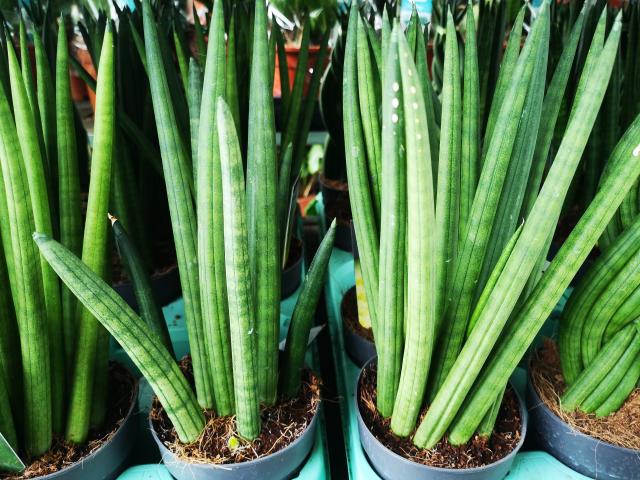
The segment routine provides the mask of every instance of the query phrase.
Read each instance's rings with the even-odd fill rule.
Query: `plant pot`
[[[363,367],[370,360],[376,356],[376,350],[374,342],[360,334],[348,325],[346,319],[348,312],[349,303],[355,298],[355,287],[353,287],[345,293],[341,302],[341,307],[342,327],[345,350],[353,362],[359,367]]]
[[[115,480],[126,467],[127,460],[132,450],[136,433],[137,421],[135,413],[138,395],[138,382],[132,374],[133,388],[131,405],[122,423],[114,435],[97,450],[70,466],[51,474],[37,477],[38,480]]]
[[[351,226],[350,228],[351,215],[347,182],[339,182],[335,180],[328,179],[323,175],[319,175],[319,181],[324,206],[325,220],[325,225],[329,226],[334,217],[337,219],[336,226],[336,236],[334,245],[344,251],[352,251]]]
[[[318,420],[319,411],[321,406],[319,405],[314,417],[304,432],[288,446],[279,451],[264,457],[249,461],[235,464],[210,464],[188,462],[179,458],[166,447],[158,437],[149,418],[149,427],[160,452],[163,461],[170,473],[178,480],[260,480],[264,479],[281,480],[293,478],[313,448]]]
[[[300,54],[300,48],[296,46],[285,45],[285,52],[287,60],[287,65],[289,80],[289,88],[292,89],[293,87]],[[303,91],[303,96],[306,97],[311,81],[313,71],[317,62],[320,49],[320,45],[309,45],[307,65],[308,69],[304,78]],[[281,98],[282,92],[279,65],[279,58],[276,53],[275,60],[275,71],[273,92],[273,96],[277,98]],[[326,56],[324,68],[328,66],[331,55],[330,50]]]
[[[640,451],[620,447],[586,435],[570,426],[557,416],[551,410],[540,398],[535,389],[530,375],[528,375],[527,390],[527,403],[529,407],[531,431],[533,438],[541,448],[575,471],[592,478],[603,479],[640,479]]]
[[[362,418],[358,402],[360,396],[359,391],[360,380],[362,375],[362,370],[357,380],[354,399],[361,444],[371,464],[378,474],[385,480],[414,479],[453,480],[457,479],[474,480],[498,480],[506,477],[517,454],[524,442],[527,428],[527,411],[524,403],[513,388],[518,400],[521,419],[521,435],[519,443],[509,454],[492,464],[480,467],[464,469],[449,469],[433,467],[410,461],[388,449],[372,434]],[[375,358],[366,364],[377,361]]]
[[[301,284],[303,275],[303,268],[304,250],[302,241],[293,236],[291,241],[296,243],[297,247],[290,250],[292,254],[297,254],[295,258],[290,258],[287,267],[281,271],[281,299],[284,299],[295,293]]]
[[[177,266],[173,266],[165,271],[151,277],[151,286],[154,297],[160,306],[164,306],[180,297],[181,293],[181,287],[179,273]],[[127,282],[113,285],[114,290],[137,312],[138,306],[132,283],[128,280]]]

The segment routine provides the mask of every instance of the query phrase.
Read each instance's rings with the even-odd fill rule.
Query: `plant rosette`
[[[138,381],[128,370],[118,363],[112,363],[110,370],[110,388],[111,396],[109,402],[111,408],[104,426],[98,431],[91,432],[86,443],[76,446],[64,441],[55,441],[51,449],[46,453],[26,466],[25,470],[19,474],[0,473],[0,478],[4,480],[20,480],[27,479],[50,480],[83,480],[90,479],[113,480],[123,471],[133,447],[133,439],[136,434],[136,412],[138,393]]]
[[[638,442],[640,431],[634,419],[638,417],[640,406],[640,396],[637,390],[616,413],[599,419],[593,414],[587,414],[579,411],[568,413],[560,410],[559,399],[565,387],[555,343],[548,341],[531,357],[527,387],[527,402],[529,406],[531,435],[540,447],[572,469],[591,478],[606,479],[626,479],[637,478],[640,471],[640,450],[614,444],[617,443],[632,446]]]
[[[354,399],[361,444],[372,466],[381,478],[388,480],[407,478],[435,479],[442,480],[465,478],[466,479],[500,479],[506,477],[509,472],[518,452],[523,445],[527,430],[527,410],[524,402],[513,387],[507,390],[492,435],[488,440],[476,436],[465,445],[452,446],[444,438],[433,449],[421,450],[413,445],[410,438],[401,439],[390,432],[388,422],[382,419],[375,408],[375,375],[376,359],[371,359],[363,368],[357,380],[356,393]],[[395,443],[391,449],[390,442]]]
[[[192,444],[184,444],[180,442],[172,425],[160,403],[154,399],[149,418],[149,426],[164,463],[171,474],[178,480],[189,479],[281,479],[290,478],[300,469],[313,447],[321,403],[319,378],[307,368],[298,396],[261,410],[262,429],[260,435],[253,441],[246,441],[236,432],[234,416],[219,417],[210,412],[205,413],[207,424],[201,436]],[[188,365],[183,361],[183,369]]]

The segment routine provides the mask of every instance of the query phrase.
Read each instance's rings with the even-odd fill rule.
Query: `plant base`
[[[619,422],[611,418],[617,414],[598,420],[595,416],[577,412],[565,415],[559,410],[558,398],[564,387],[555,345],[551,342],[547,342],[544,348],[532,359],[527,388],[527,402],[530,406],[531,430],[534,439],[538,445],[570,468],[589,477],[601,479],[627,479],[638,478],[640,470],[640,450],[627,448],[615,445],[606,440],[585,434],[585,430],[616,441],[633,434],[633,425],[638,423],[631,418],[624,424],[620,423],[620,429],[610,425],[605,428],[605,423]],[[539,361],[543,355],[546,362]],[[613,430],[620,430],[617,434]]]
[[[508,390],[492,437],[489,441],[475,437],[467,445],[456,447],[443,440],[433,449],[425,450],[416,448],[409,439],[401,439],[389,432],[388,423],[376,420],[375,409],[375,358],[364,367],[358,379],[355,401],[361,444],[373,467],[382,478],[389,480],[413,478],[446,480],[463,478],[468,479],[501,479],[507,475],[518,451],[522,446],[526,432],[526,408],[513,389]],[[391,450],[402,451],[402,455]]]
[[[46,480],[85,480],[89,479],[112,480],[119,476],[133,447],[133,439],[136,434],[136,424],[134,411],[137,404],[138,382],[131,373],[119,364],[111,363],[109,372],[110,392],[108,417],[101,431],[90,432],[89,440],[85,445],[75,446],[61,440],[56,440],[51,450],[27,466],[22,475],[0,474],[0,478],[7,480],[31,479]]]
[[[263,408],[261,413],[262,427],[261,435],[251,442],[242,441],[235,431],[235,419],[231,417],[217,417],[207,411],[207,425],[200,439],[192,444],[185,445],[179,442],[171,424],[159,403],[155,400],[150,414],[149,421],[153,437],[159,448],[163,461],[173,476],[178,479],[263,479],[287,479],[297,472],[313,447],[320,403],[320,383],[316,376],[307,370],[300,393],[296,398],[274,406]]]

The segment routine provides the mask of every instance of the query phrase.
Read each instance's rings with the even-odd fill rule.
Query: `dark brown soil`
[[[21,475],[4,474],[0,473],[0,479],[12,480],[25,479],[30,479],[54,473],[82,460],[89,455],[97,450],[113,437],[123,422],[133,403],[136,399],[136,381],[129,371],[120,365],[112,362],[109,369],[108,410],[107,417],[102,428],[90,431],[87,443],[83,445],[74,445],[59,438],[55,438],[52,448],[45,454],[27,465],[25,472]]]
[[[287,269],[294,265],[298,261],[299,261],[303,254],[303,245],[301,240],[296,237],[292,236],[291,238],[289,254],[287,261],[285,265],[285,269]]]
[[[540,398],[551,410],[555,415],[580,432],[608,443],[631,449],[640,450],[640,388],[636,388],[618,411],[599,419],[593,414],[588,414],[580,411],[566,412],[560,408],[560,398],[565,391],[566,387],[560,364],[560,359],[557,345],[552,339],[545,339],[544,345],[533,357],[530,364],[530,372],[533,385]]]
[[[261,407],[261,434],[254,440],[248,443],[237,434],[234,416],[218,417],[211,411],[205,412],[207,423],[203,434],[194,443],[186,445],[180,442],[174,429],[164,410],[157,399],[154,399],[151,416],[155,430],[162,442],[176,455],[191,462],[221,464],[229,464],[245,462],[269,455],[281,450],[292,443],[307,429],[318,409],[320,402],[320,379],[309,370],[305,370],[300,391],[297,397],[270,407]],[[191,360],[186,356],[181,363],[181,367],[191,381]]]
[[[364,327],[359,323],[358,315],[356,291],[356,287],[354,286],[346,292],[341,303],[341,308],[342,318],[345,325],[349,330],[369,341],[372,342],[374,341],[372,330]]]
[[[444,438],[433,449],[420,449],[413,444],[410,438],[401,438],[392,433],[390,429],[390,419],[383,419],[375,408],[376,402],[376,366],[369,364],[364,370],[359,387],[359,407],[364,421],[374,436],[388,448],[399,455],[412,461],[437,468],[461,469],[479,467],[493,463],[508,455],[516,447],[520,440],[521,421],[517,398],[511,389],[507,388],[492,436],[488,439],[477,436],[473,437],[471,441],[464,445],[456,446],[450,445]],[[420,416],[421,419],[428,409],[424,409]]]

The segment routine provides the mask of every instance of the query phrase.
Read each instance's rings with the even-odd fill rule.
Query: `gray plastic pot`
[[[376,356],[376,350],[374,342],[360,335],[356,332],[349,328],[344,320],[344,304],[348,291],[343,297],[341,304],[343,338],[344,340],[345,350],[350,358],[358,367],[362,367],[370,360]]]
[[[521,419],[521,434],[519,444],[508,455],[494,463],[481,467],[462,469],[449,469],[433,467],[413,462],[393,452],[386,447],[374,436],[366,425],[361,415],[358,402],[361,371],[356,383],[355,407],[361,444],[374,470],[385,480],[405,480],[409,479],[432,480],[500,480],[507,476],[517,453],[523,445],[527,429],[527,411],[524,402],[513,388],[518,400]],[[375,358],[366,364],[377,361]]]
[[[132,450],[136,433],[136,418],[134,411],[137,405],[138,391],[138,380],[134,379],[134,390],[132,394],[133,401],[121,426],[109,441],[103,445],[97,450],[78,462],[57,472],[39,477],[38,480],[115,480],[125,468],[128,457]]]
[[[535,390],[530,375],[528,375],[527,390],[527,403],[529,407],[531,432],[539,447],[544,450],[575,471],[592,478],[601,479],[624,479],[629,480],[640,479],[640,451],[619,447],[591,437],[580,432],[567,424],[550,410],[548,406],[542,401]]]
[[[219,465],[189,462],[180,459],[164,445],[157,436],[150,418],[149,425],[154,439],[159,448],[162,460],[172,476],[179,480],[283,480],[293,478],[309,454],[314,444],[319,412],[321,405],[319,405],[315,415],[305,431],[298,438],[285,448],[277,452],[255,460],[234,464],[225,464]]]

